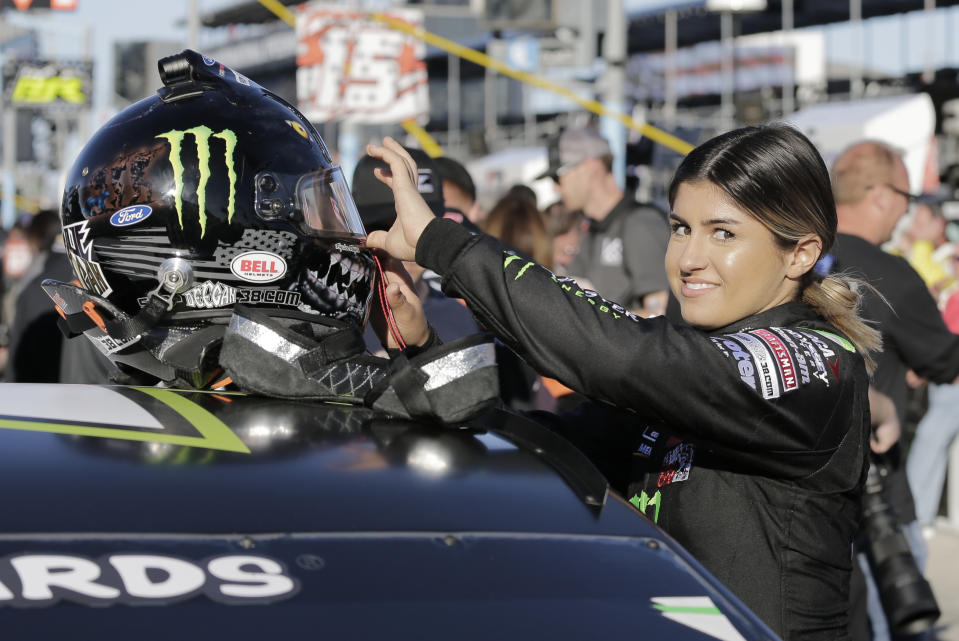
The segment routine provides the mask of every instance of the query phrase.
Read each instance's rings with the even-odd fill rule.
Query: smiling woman
[[[683,318],[692,325],[706,329],[723,326],[740,318],[777,306],[795,298],[798,285],[797,275],[809,270],[818,258],[822,242],[817,236],[812,236],[792,254],[785,253],[778,247],[773,235],[763,224],[729,201],[721,189],[707,181],[686,183],[678,188],[671,218],[671,236],[665,256],[670,285],[681,305]]]
[[[480,320],[543,375],[552,377],[599,403],[584,403],[574,414],[539,417],[589,454],[627,500],[686,547],[784,639],[847,639],[851,542],[857,526],[869,435],[867,362],[878,345],[877,334],[858,318],[856,287],[841,277],[819,278],[812,269],[835,240],[836,216],[827,170],[812,143],[792,128],[777,125],[733,130],[692,150],[677,170],[669,192],[672,213],[665,268],[687,324],[673,324],[665,318],[639,319],[620,305],[516,255],[489,237],[473,236],[454,223],[434,218],[408,177],[412,160],[393,139],[368,150],[386,161],[392,171],[379,177],[395,191],[398,215],[392,229],[369,234],[368,244],[442,273],[445,293],[464,299]],[[414,301],[399,306],[400,331],[414,335],[425,322]]]
[[[741,318],[764,311],[800,297],[856,344],[871,371],[873,364],[871,353],[879,347],[879,335],[858,318],[854,280],[836,276],[818,279],[812,269],[820,256],[827,254],[836,237],[837,216],[828,173],[817,150],[799,131],[783,126],[738,129],[709,140],[687,156],[676,171],[668,191],[671,210],[671,238],[667,248],[666,267],[672,291],[681,304],[683,319],[702,329],[720,327]]]

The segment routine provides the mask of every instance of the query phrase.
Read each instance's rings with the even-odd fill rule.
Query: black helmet
[[[192,50],[158,62],[163,88],[110,119],[87,143],[67,176],[61,214],[67,252],[87,299],[84,311],[96,321],[100,331],[86,332],[105,351],[115,355],[136,342],[156,357],[173,342],[170,332],[181,338],[212,324],[226,324],[237,302],[267,313],[301,320],[332,319],[361,327],[366,321],[375,272],[372,256],[362,248],[365,232],[343,176],[314,127],[292,105],[238,73]],[[140,340],[162,328],[164,337]]]

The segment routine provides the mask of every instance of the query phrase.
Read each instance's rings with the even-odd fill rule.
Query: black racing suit
[[[541,372],[600,402],[557,420],[563,432],[589,453],[628,500],[682,544],[784,639],[845,639],[852,540],[856,531],[869,435],[868,382],[863,361],[851,344],[803,303],[791,302],[711,332],[671,324],[663,318],[643,319],[508,251],[488,236],[472,236],[454,224],[439,220],[429,223],[417,247],[417,262],[442,274],[445,292],[465,299],[479,320]]]

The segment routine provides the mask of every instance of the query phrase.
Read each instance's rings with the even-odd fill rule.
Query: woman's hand
[[[386,300],[393,315],[398,331],[406,346],[421,346],[428,340],[430,332],[420,299],[414,290],[412,281],[400,262],[379,253],[385,279],[385,288]],[[389,311],[382,308],[379,296],[374,296],[374,304],[371,311],[370,322],[381,343],[389,349],[397,349],[401,347],[390,330],[387,320]]]
[[[383,160],[388,165],[388,171],[377,167],[373,174],[393,191],[397,215],[396,220],[388,231],[372,231],[367,238],[367,246],[385,251],[395,258],[414,262],[416,245],[424,229],[435,217],[433,213],[420,194],[417,187],[418,178],[416,164],[408,153],[400,144],[390,137],[385,137],[382,145],[367,145],[367,152],[370,156]]]

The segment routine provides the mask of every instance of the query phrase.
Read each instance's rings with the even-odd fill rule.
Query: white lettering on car
[[[95,583],[101,574],[101,568],[94,562],[83,558],[64,555],[27,555],[11,559],[10,562],[20,579],[23,598],[30,601],[54,600],[53,588],[58,588],[95,599],[114,599],[121,595],[118,589]]]
[[[203,594],[214,601],[231,604],[246,604],[271,602],[292,598],[300,589],[299,581],[288,575],[281,562],[266,557],[247,555],[232,555],[213,557],[201,562],[164,555],[123,553],[92,559],[77,555],[53,554],[15,554],[0,561],[0,606],[33,607],[54,605],[62,600],[87,605],[170,603]]]
[[[280,564],[270,559],[245,556],[229,556],[211,560],[207,568],[211,574],[227,583],[220,586],[221,593],[229,597],[259,599],[266,599],[280,596],[289,592],[295,587],[292,580],[283,574],[283,569]],[[249,567],[257,568],[259,571],[249,571]]]
[[[112,555],[108,560],[120,576],[126,591],[130,596],[147,599],[168,599],[185,596],[201,589],[206,581],[206,576],[202,569],[190,562],[175,558],[152,555]],[[151,580],[149,570],[165,572],[166,579],[159,581]]]

